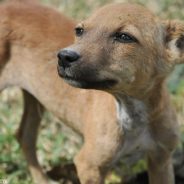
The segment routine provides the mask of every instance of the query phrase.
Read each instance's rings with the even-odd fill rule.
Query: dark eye
[[[114,40],[119,42],[122,43],[130,43],[137,42],[137,39],[132,36],[128,35],[130,34],[124,33],[116,33],[114,36]]]
[[[76,36],[80,37],[80,35],[81,37],[84,31],[84,29],[80,27],[76,27],[78,28],[75,28],[75,32]]]

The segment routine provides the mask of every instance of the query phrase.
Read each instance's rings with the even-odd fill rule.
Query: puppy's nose
[[[57,54],[59,60],[58,61],[58,65],[65,68],[65,67],[69,67],[71,63],[76,62],[80,57],[80,56],[77,52],[70,50],[61,50],[58,54],[58,56]]]

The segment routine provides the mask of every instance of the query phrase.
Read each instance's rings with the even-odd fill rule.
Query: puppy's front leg
[[[75,160],[76,168],[77,166],[77,171],[81,184],[103,184],[104,182],[105,169],[103,164],[102,163],[95,160],[93,159],[96,159],[97,155],[95,155],[94,150],[89,150],[84,146],[80,153],[77,156]]]
[[[160,152],[157,156],[153,155],[149,156],[148,161],[148,166],[149,180],[149,184],[174,184],[174,175],[172,163],[172,158],[171,154],[165,154],[164,152],[160,151]]]
[[[104,182],[104,178],[108,169],[108,168],[114,160],[122,144],[122,133],[120,129],[118,127],[114,121],[114,125],[111,127],[107,122],[106,125],[99,125],[99,124],[94,128],[95,124],[91,123],[93,127],[89,128],[84,137],[85,141],[84,145],[80,152],[75,159],[75,163],[77,168],[77,171],[81,184],[103,184]]]
[[[154,122],[150,124],[150,127],[152,131],[152,136],[155,141],[155,148],[151,151],[148,154],[148,168],[149,178],[150,184],[174,184],[174,175],[172,163],[172,153],[174,150],[178,142],[179,134],[177,121],[175,116],[173,115],[171,109],[169,115],[164,117],[165,118],[159,118]],[[166,121],[161,121],[163,119]]]

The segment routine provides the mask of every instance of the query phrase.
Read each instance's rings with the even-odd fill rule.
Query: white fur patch
[[[180,55],[180,52],[176,45],[177,38],[172,40],[171,40],[168,45],[169,50],[171,51],[171,55],[172,59],[178,59]]]
[[[127,112],[126,106],[123,104],[119,105],[121,104],[117,104],[117,108],[118,114],[117,114],[120,125],[121,126],[127,130],[130,130],[132,127],[132,120],[130,116]]]
[[[153,142],[150,135],[148,127],[149,122],[148,120],[148,116],[146,107],[144,103],[136,99],[134,99],[130,97],[118,97],[117,103],[117,107],[118,115],[117,113],[119,123],[123,130],[122,130],[124,134],[124,142],[116,157],[116,161],[121,155],[124,159],[124,161],[129,163],[129,165],[131,161],[133,163],[138,160],[140,156],[142,156],[144,152],[150,148],[153,144]]]
[[[136,99],[133,99],[129,97],[126,97],[122,99],[120,98],[118,98],[117,110],[118,114],[117,114],[120,124],[125,130],[129,130],[129,131],[138,126],[140,126],[140,124],[147,124],[148,122],[147,115],[147,111],[145,105],[140,101]]]

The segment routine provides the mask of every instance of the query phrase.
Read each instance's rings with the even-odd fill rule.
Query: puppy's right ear
[[[165,44],[167,55],[167,60],[172,64],[177,64],[184,63],[184,22],[176,20],[171,20],[173,21],[166,21],[164,22],[165,38]]]

